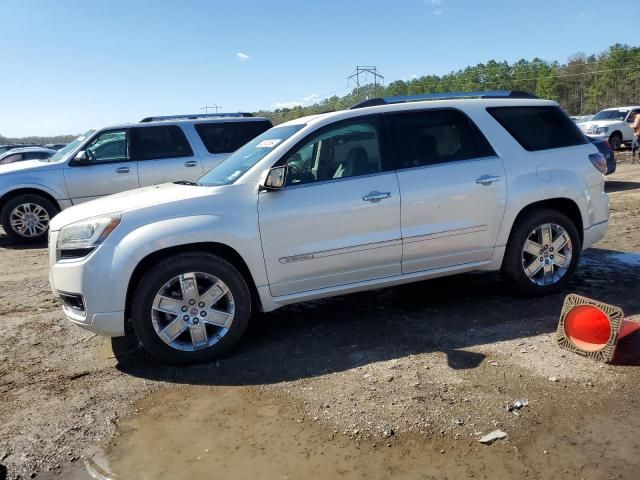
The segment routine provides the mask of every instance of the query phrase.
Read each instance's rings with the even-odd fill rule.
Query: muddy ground
[[[208,472],[218,472],[220,478],[344,477],[461,478],[638,478],[640,470],[640,333],[622,341],[614,365],[604,365],[556,348],[553,335],[565,293],[575,292],[621,306],[628,313],[640,313],[640,166],[630,165],[628,153],[620,153],[618,171],[608,178],[607,189],[611,194],[611,224],[607,238],[585,253],[576,277],[564,294],[539,299],[524,299],[506,289],[497,274],[471,274],[291,306],[258,318],[242,345],[226,358],[208,365],[184,369],[168,368],[153,361],[131,341],[100,338],[67,323],[48,288],[47,254],[45,248],[15,249],[0,231],[0,478],[86,478],[85,458],[126,478],[198,478]],[[509,436],[487,447],[477,442],[481,435],[500,428]],[[519,398],[530,403],[516,414],[507,411],[504,405]]]

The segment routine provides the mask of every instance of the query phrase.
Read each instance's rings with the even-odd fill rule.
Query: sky
[[[564,62],[572,53],[598,53],[615,43],[639,45],[637,21],[640,17],[640,0],[526,0],[365,0],[111,0],[107,1],[45,0],[0,0],[1,35],[0,42],[0,134],[10,137],[79,133],[91,128],[139,120],[146,116],[201,112],[201,106],[218,104],[225,111],[253,111],[297,104],[307,105],[330,95],[344,95],[355,85],[346,81],[357,65],[375,65],[388,82],[429,74],[442,74],[492,59],[512,61],[537,57]]]

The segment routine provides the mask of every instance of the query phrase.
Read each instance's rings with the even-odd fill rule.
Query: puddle
[[[479,445],[475,439],[426,441],[405,436],[358,441],[310,420],[303,420],[287,401],[244,387],[185,387],[152,394],[138,405],[142,413],[119,422],[121,434],[83,466],[79,461],[72,471],[59,472],[61,478],[76,480],[95,478],[99,480],[224,479],[276,479],[311,478],[372,479],[422,479],[489,478],[497,480],[527,477],[550,478],[559,471],[573,478],[602,478],[603,472],[618,473],[622,479],[636,469],[626,462],[637,456],[639,439],[629,432],[625,438],[611,431],[612,422],[598,420],[588,427],[586,438],[576,434],[574,428],[546,432],[520,449],[508,439],[498,441],[490,446]],[[628,444],[624,453],[608,462],[607,445],[617,445],[621,441]],[[596,468],[585,467],[589,456],[597,459]],[[591,426],[599,432],[606,432],[603,437],[596,435]],[[542,451],[553,444],[554,452]]]
[[[255,392],[245,387],[188,387],[153,394],[138,405],[144,414],[132,416],[119,422],[120,436],[112,441],[84,467],[79,461],[74,471],[63,472],[63,478],[75,480],[94,478],[101,480],[155,480],[185,478],[253,479],[322,478],[362,479],[403,478],[462,478],[474,471],[473,462],[459,462],[450,447],[427,445],[416,440],[404,439],[400,445],[396,437],[359,442],[310,420],[303,420],[285,401]],[[504,445],[494,445],[495,451],[512,448]],[[506,471],[494,478],[510,478]],[[447,448],[446,454],[441,454],[439,448]],[[444,468],[448,475],[442,476]]]

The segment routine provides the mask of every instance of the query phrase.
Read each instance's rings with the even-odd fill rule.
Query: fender
[[[235,250],[243,259],[247,265],[257,288],[267,284],[267,279],[257,222],[257,214],[249,220],[241,215],[215,214],[202,214],[192,216],[171,218],[144,224],[130,231],[121,238],[114,237],[112,243],[117,246],[114,252],[115,256],[126,255],[133,259],[136,267],[146,256],[161,250],[173,247],[186,246],[196,243],[216,243],[223,244]],[[130,270],[128,278],[134,269]]]
[[[2,205],[5,196],[14,192],[21,190],[38,190],[49,195],[50,197],[54,199],[61,211],[73,205],[67,197],[66,192],[64,194],[45,185],[38,183],[24,182],[19,184],[13,184],[0,190],[0,205]]]
[[[549,169],[549,181],[542,181],[539,174],[535,171],[530,171],[511,179],[508,186],[509,192],[519,192],[514,196],[510,196],[504,216],[501,231],[496,246],[506,246],[515,221],[520,212],[529,205],[547,200],[560,199],[567,199],[573,201],[577,206],[581,213],[583,228],[587,228],[593,223],[590,212],[593,210],[590,204],[589,188],[581,178],[575,172],[564,169]]]

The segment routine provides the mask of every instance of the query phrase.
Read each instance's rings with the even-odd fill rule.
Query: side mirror
[[[76,154],[73,161],[79,164],[87,163],[88,159],[86,152],[87,151],[81,150]]]
[[[266,178],[263,185],[265,189],[270,190],[275,190],[282,189],[286,182],[287,166],[279,166],[270,169]]]

